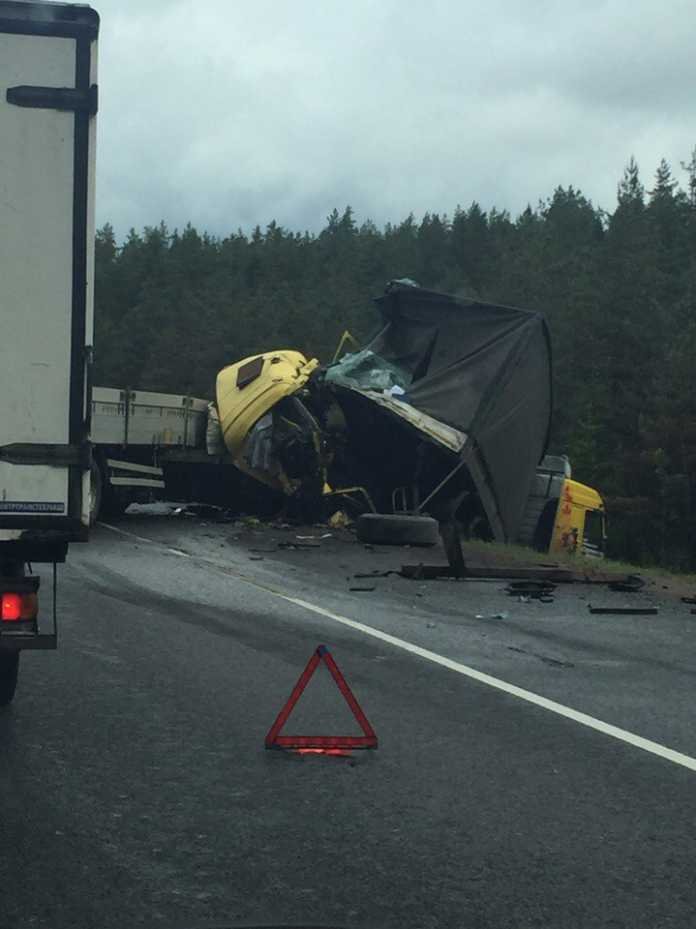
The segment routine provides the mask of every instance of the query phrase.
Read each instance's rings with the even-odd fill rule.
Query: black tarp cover
[[[366,347],[380,356],[407,369],[414,378],[405,398],[416,408],[466,433],[470,437],[463,451],[496,537],[503,542],[516,539],[535,471],[546,450],[551,414],[551,350],[547,324],[541,315],[514,308],[461,299],[415,287],[393,287],[377,301],[385,326]]]

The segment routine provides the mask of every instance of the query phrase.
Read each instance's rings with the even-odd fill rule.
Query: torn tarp
[[[394,368],[407,372],[410,383],[404,384],[410,405],[469,436],[461,453],[479,493],[493,533],[502,542],[516,537],[537,465],[546,451],[551,413],[551,350],[547,324],[541,315],[514,308],[461,299],[420,288],[396,286],[377,300],[385,326],[366,348]]]

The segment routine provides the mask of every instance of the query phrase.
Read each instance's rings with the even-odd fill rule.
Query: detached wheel
[[[422,516],[391,514],[374,514],[370,513],[361,515],[356,522],[356,528],[357,538],[362,542],[374,544],[432,546],[439,543],[439,526],[437,521],[431,517]]]
[[[17,684],[19,660],[19,651],[0,651],[0,707],[6,706],[11,703],[14,696]]]

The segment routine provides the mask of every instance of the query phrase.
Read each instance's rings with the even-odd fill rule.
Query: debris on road
[[[544,603],[549,603],[554,602],[554,592],[557,585],[548,581],[528,580],[522,580],[520,581],[512,581],[505,589],[508,595],[519,597],[520,602],[529,602],[532,598]]]
[[[352,524],[352,520],[344,511],[340,510],[331,515],[328,521],[328,525],[333,529],[347,529]]]
[[[468,564],[464,574],[460,575],[449,565],[436,565],[420,563],[416,565],[402,565],[400,574],[404,577],[412,579],[425,579],[430,580],[440,578],[462,577],[462,579],[474,581],[499,579],[504,580],[535,580],[553,584],[581,582],[585,579],[569,568],[548,568],[542,569],[531,567],[494,567],[486,565],[474,565]]]
[[[400,575],[400,572],[394,569],[383,571],[375,570],[371,572],[363,573],[357,573],[352,576],[356,579],[385,578],[394,575]]]
[[[613,581],[608,584],[609,589],[617,592],[636,593],[643,589],[645,585],[645,581],[639,575],[630,575],[624,579]]]
[[[509,618],[509,612],[497,612],[499,613],[487,614],[476,614],[475,618],[478,620],[505,620]]]
[[[575,663],[555,658],[535,652],[530,652],[523,648],[512,646],[507,646],[508,650],[521,654],[536,658],[546,664],[557,667],[570,668],[575,668]]]
[[[237,518],[234,512],[228,508],[212,504],[191,502],[179,504],[160,503],[159,506],[165,508],[160,515],[206,519],[212,522],[235,522]],[[155,509],[159,504],[131,504],[128,512],[152,515],[159,515]]]
[[[654,615],[658,614],[659,610],[657,606],[643,607],[634,607],[630,606],[622,607],[594,607],[588,603],[588,608],[591,614],[606,615]]]
[[[301,542],[279,542],[276,547],[280,550],[300,550],[317,549],[321,548],[321,545],[317,543]]]

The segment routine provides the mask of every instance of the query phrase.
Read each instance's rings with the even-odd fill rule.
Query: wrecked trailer
[[[440,519],[451,518],[453,508],[469,534],[486,534],[503,543],[516,538],[537,465],[546,451],[551,419],[551,349],[547,325],[541,314],[459,298],[415,287],[395,285],[376,301],[385,325],[365,348],[404,374],[403,396],[391,389],[380,393],[335,381],[333,387],[347,422],[353,453],[380,478],[383,489],[389,488],[397,509],[400,499],[412,511],[429,511]],[[332,380],[330,367],[325,378]]]
[[[219,372],[217,384],[217,402],[223,439],[238,468],[305,506],[318,505],[322,497],[350,494],[381,513],[430,513],[442,522],[457,520],[467,533],[509,542],[516,538],[537,466],[546,449],[551,415],[550,338],[541,314],[455,297],[394,282],[376,302],[383,320],[378,334],[361,350],[325,368],[297,352],[281,351],[243,360]]]

